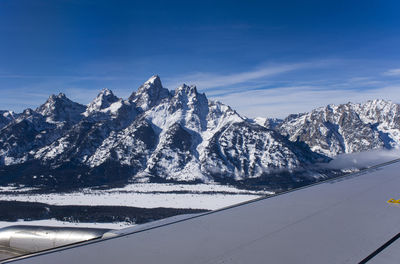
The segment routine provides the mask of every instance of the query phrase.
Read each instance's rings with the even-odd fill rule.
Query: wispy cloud
[[[400,68],[395,68],[397,69],[391,69],[383,73],[383,75],[390,76],[400,76]]]
[[[290,114],[295,113],[306,112],[318,107],[324,106],[330,104],[339,104],[349,102],[362,102],[373,99],[384,99],[391,100],[395,102],[400,102],[400,85],[396,86],[395,85],[365,90],[355,89],[339,89],[316,86],[302,86],[278,87],[271,89],[245,91],[210,97],[223,102],[235,108],[238,112],[250,117],[262,116],[263,117],[276,117],[283,118]]]
[[[266,117],[285,117],[290,114],[309,111],[315,108],[331,104],[339,104],[349,102],[362,102],[373,99],[388,99],[400,103],[400,83],[384,79],[378,71],[375,76],[371,75],[367,76],[360,72],[355,76],[338,75],[335,67],[338,63],[344,65],[349,62],[339,60],[319,61],[260,67],[250,71],[226,74],[199,73],[167,79],[167,87],[175,87],[183,82],[196,85],[200,91],[205,91],[209,98],[221,101],[233,107],[240,113],[249,117],[261,116]],[[310,72],[315,71],[316,75],[301,81],[296,79],[301,79],[303,70],[307,70],[306,75],[310,75]],[[322,68],[330,69],[326,75],[317,75]],[[389,71],[394,75],[396,69]]]
[[[272,66],[260,67],[251,71],[247,71],[243,72],[228,74],[199,73],[182,76],[178,76],[174,78],[166,79],[167,87],[175,87],[183,83],[194,84],[202,90],[208,90],[212,88],[221,87],[226,87],[244,83],[289,72],[310,67],[316,67],[318,63],[296,63],[292,64],[289,64]],[[321,63],[318,64],[321,66]]]

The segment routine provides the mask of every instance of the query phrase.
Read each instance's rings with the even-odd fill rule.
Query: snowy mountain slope
[[[22,113],[20,114],[16,120],[5,127],[0,132],[0,165],[9,165],[16,164],[27,161],[34,150],[49,144],[60,137],[67,130],[74,124],[66,121],[56,121],[56,115],[51,115],[48,111],[46,117],[31,109],[27,109]]]
[[[363,104],[357,104],[353,107],[361,113],[360,117],[364,123],[368,123],[372,125],[380,134],[380,136],[384,143],[386,148],[396,147],[400,145],[400,105],[390,101],[378,100],[373,100]]]
[[[331,157],[343,153],[350,153],[363,151],[372,149],[385,148],[389,149],[400,145],[400,109],[399,105],[389,101],[379,100],[375,100],[360,104],[349,103],[340,105],[330,105],[316,109],[310,112],[287,117],[281,124],[276,127],[277,131],[288,136],[291,141],[301,141],[306,143],[314,151]]]
[[[197,180],[206,181],[210,180],[206,172],[201,171],[200,156],[212,135],[225,124],[244,120],[236,112],[218,102],[209,102],[204,94],[199,94],[194,86],[182,85],[165,97],[146,111],[142,112],[134,122],[126,128],[110,135],[88,160],[86,164],[93,168],[111,160],[136,168],[132,171],[136,178],[163,178],[169,180],[188,181]],[[139,93],[146,94],[152,93],[161,95],[164,88],[160,85],[143,85]],[[140,110],[143,111],[143,104],[141,104]],[[159,79],[150,78],[150,81]],[[118,155],[110,155],[114,152]]]
[[[123,165],[132,166],[133,168],[133,173],[135,173],[146,168],[147,160],[156,146],[158,141],[156,133],[149,122],[143,118],[135,119],[132,124],[118,132],[112,132],[102,143],[96,150],[85,162],[89,167],[94,168],[103,164],[110,160],[116,161]]]
[[[399,143],[394,139],[399,131],[399,107],[384,101],[371,102],[364,105],[348,104],[317,109],[310,113],[290,116],[284,120],[266,119],[251,120],[244,118],[224,103],[210,100],[194,86],[182,85],[172,91],[164,88],[158,76],[153,76],[126,100],[117,97],[109,89],[103,89],[93,101],[86,106],[73,102],[63,94],[53,95],[41,106],[34,110],[28,109],[10,119],[0,131],[0,183],[6,184],[12,182],[44,186],[83,186],[111,184],[133,181],[182,181],[186,182],[239,181],[249,179],[264,178],[272,173],[288,172],[285,182],[297,181],[290,173],[303,168],[309,168],[313,163],[330,160],[326,157],[345,152],[353,152],[385,146],[394,146]]]
[[[81,115],[86,110],[85,106],[74,102],[67,98],[64,94],[60,93],[59,95],[51,95],[45,103],[40,106],[35,110],[30,109],[26,109],[23,113],[19,114],[15,120],[1,130],[0,135],[0,165],[10,165],[23,163],[33,158],[34,154],[37,150],[50,144],[58,139],[68,131],[85,116]]]
[[[64,135],[49,145],[38,150],[35,154],[34,158],[46,164],[50,164],[53,166],[59,166],[65,163],[65,161],[71,162],[77,164],[85,163],[97,150],[102,145],[104,140],[114,132],[122,129],[129,125],[134,120],[137,115],[137,110],[134,103],[117,99],[119,100],[110,104],[109,107],[103,108],[100,107],[96,112],[92,110],[89,115],[63,134]],[[117,103],[121,103],[111,111],[104,111],[114,106]],[[103,92],[94,100],[96,101]],[[89,106],[93,105],[92,102]]]
[[[294,169],[313,162],[323,161],[323,157],[310,151],[307,147],[305,148],[293,145],[287,140],[275,131],[266,128],[258,125],[250,124],[246,122],[234,123],[214,134],[207,147],[201,163],[204,170],[212,172],[212,174],[221,177],[226,177],[226,175],[234,175],[235,179],[252,178],[261,176],[276,169]]]

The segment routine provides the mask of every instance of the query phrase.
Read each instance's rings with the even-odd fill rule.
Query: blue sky
[[[165,86],[172,90],[182,83],[194,84],[210,98],[219,100],[234,107],[238,112],[251,117],[257,116],[282,117],[290,113],[301,112],[330,103],[361,102],[369,99],[382,98],[400,102],[400,2],[395,0],[357,1],[196,1],[144,1],[22,0],[0,0],[0,109],[10,109],[18,112],[27,107],[35,107],[44,102],[50,94],[64,92],[72,99],[85,104],[91,101],[102,88],[107,87],[120,97],[126,97],[153,74],[159,74]]]

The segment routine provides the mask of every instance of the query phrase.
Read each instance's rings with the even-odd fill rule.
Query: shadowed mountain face
[[[75,187],[119,184],[131,181],[174,181],[195,182],[224,181],[231,182],[267,177],[277,171],[283,171],[295,180],[290,172],[310,167],[317,162],[329,161],[328,156],[382,147],[391,148],[399,145],[399,106],[394,103],[378,100],[360,104],[348,104],[317,109],[309,113],[290,116],[284,120],[263,119],[251,120],[244,118],[228,106],[208,99],[193,86],[182,85],[172,92],[164,88],[158,76],[153,76],[126,100],[117,97],[106,88],[86,107],[70,100],[63,94],[53,95],[42,105],[35,110],[29,109],[20,114],[4,111],[0,112],[0,184],[17,183],[48,187]]]
[[[0,109],[0,129],[1,129],[10,123],[15,120],[18,115],[10,111],[1,111]]]

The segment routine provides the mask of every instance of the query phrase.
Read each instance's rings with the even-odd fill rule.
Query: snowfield
[[[211,192],[218,193],[241,194],[253,194],[257,195],[274,194],[274,192],[264,191],[255,191],[240,189],[230,186],[226,185],[208,184],[166,184],[144,183],[140,183],[138,184],[133,184],[127,185],[122,188],[115,188],[108,190],[111,192],[119,191],[138,192],[152,193],[159,192],[183,192],[183,191],[199,193]]]
[[[31,193],[19,193],[15,191],[4,193],[0,193],[1,197],[0,200],[11,201],[37,202],[55,205],[76,205],[97,206],[101,205],[108,206],[124,206],[148,208],[166,207],[169,208],[185,208],[214,210],[246,201],[258,198],[264,195],[269,195],[274,193],[266,191],[251,191],[238,189],[230,186],[199,184],[192,185],[176,184],[132,184],[124,187],[105,190],[84,189],[80,192],[62,193],[43,194]]]

